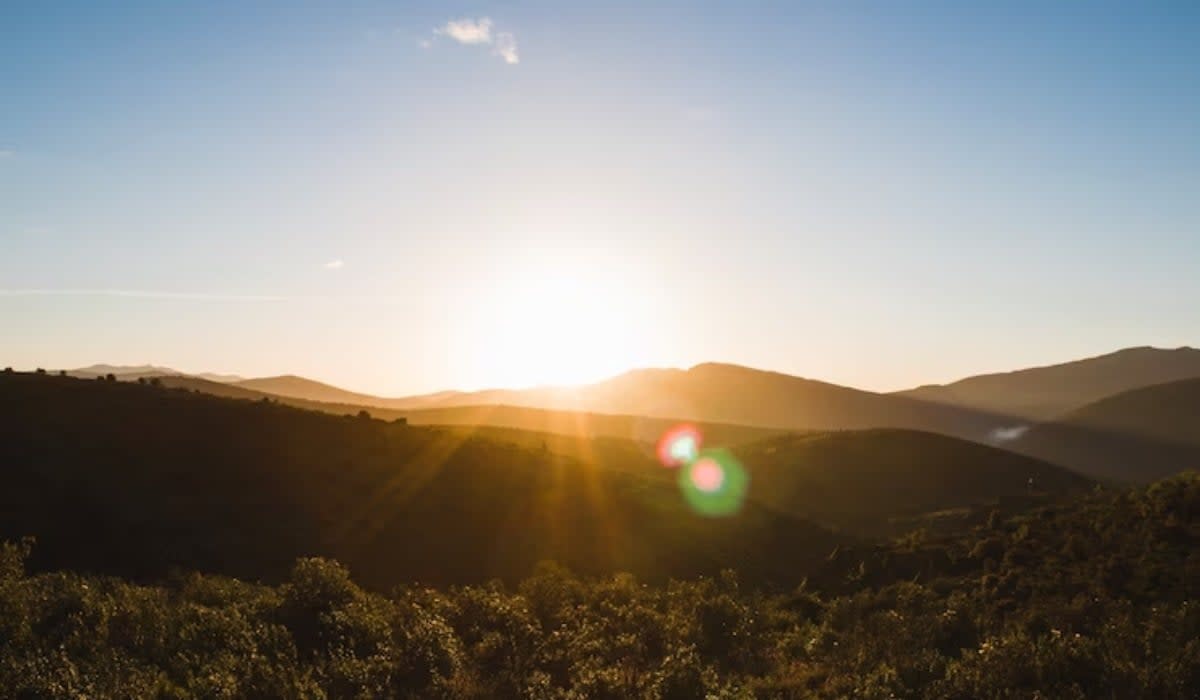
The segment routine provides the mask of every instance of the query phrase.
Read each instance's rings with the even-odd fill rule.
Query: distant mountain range
[[[360,393],[294,375],[248,379],[227,375],[188,375],[166,367],[97,365],[68,372],[83,377],[113,374],[122,381],[155,376],[169,385],[235,398],[270,399],[328,413],[354,413],[365,409],[380,418],[405,418],[415,424],[475,425],[563,434],[632,438],[649,442],[677,421],[699,422],[720,436],[723,444],[737,444],[785,432],[897,428],[936,433],[1004,447],[1060,464],[1094,477],[1143,482],[1192,464],[1176,449],[1187,434],[1200,435],[1200,418],[1178,409],[1179,397],[1165,397],[1163,383],[1200,377],[1200,349],[1140,347],[1061,364],[965,378],[952,384],[927,386],[890,394],[870,392],[805,378],[728,364],[706,363],[687,369],[639,369],[593,384],[569,388],[497,389],[469,392],[451,391],[393,399]],[[1184,383],[1178,390],[1187,393],[1192,385]]]
[[[192,376],[211,381],[223,383],[231,383],[244,381],[245,377],[229,374],[204,373],[190,374],[170,368],[151,365],[136,365],[136,366],[98,364],[65,371],[68,376],[87,378],[93,378],[110,374],[121,380],[135,380],[139,378],[144,378],[170,376]]]
[[[1200,350],[1184,346],[1173,350],[1139,346],[1088,359],[1041,367],[969,377],[946,385],[929,385],[898,393],[904,396],[968,408],[1039,420],[1051,419],[1109,396],[1132,389],[1200,376]]]

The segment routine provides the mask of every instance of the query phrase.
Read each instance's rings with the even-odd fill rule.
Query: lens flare
[[[684,424],[675,427],[665,433],[660,439],[656,450],[660,462],[667,467],[676,467],[689,464],[697,459],[702,443],[702,437],[700,432],[694,425]]]
[[[719,464],[710,458],[704,458],[697,461],[692,467],[690,473],[692,484],[698,489],[707,493],[713,493],[719,490],[725,479],[724,471]]]
[[[741,510],[748,487],[749,478],[745,470],[733,455],[725,450],[706,450],[694,461],[685,465],[679,472],[679,484],[687,502],[694,511],[704,516],[717,517],[733,515]]]

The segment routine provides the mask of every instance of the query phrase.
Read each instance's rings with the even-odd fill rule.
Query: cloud
[[[507,32],[501,32],[496,35],[493,52],[493,54],[499,56],[508,64],[515,64],[519,63],[519,57],[517,43],[514,35]]]
[[[460,44],[467,45],[492,46],[491,53],[511,65],[519,64],[519,54],[516,36],[510,32],[493,32],[493,21],[488,17],[475,18],[466,18],[451,20],[433,31],[434,37],[446,37]],[[433,46],[433,39],[425,39],[419,42],[419,47],[427,49]]]
[[[335,270],[343,268],[345,264],[343,260],[339,259],[335,259],[327,262],[323,264],[323,268],[331,270]]]
[[[0,289],[0,297],[78,296],[94,296],[149,299],[210,301],[238,301],[267,302],[286,301],[288,297],[267,295],[253,295],[219,294],[146,290],[108,289],[49,289],[27,288],[25,289]]]
[[[11,157],[15,154],[12,150],[6,150],[0,149],[0,159],[3,159]]]
[[[444,25],[435,30],[435,34],[446,36],[462,44],[492,44],[491,30],[493,21],[485,17],[476,20],[468,18],[449,21]]]
[[[1018,425],[1010,427],[999,427],[991,431],[989,435],[990,439],[994,442],[1008,442],[1019,439],[1029,430],[1030,426],[1026,425]]]

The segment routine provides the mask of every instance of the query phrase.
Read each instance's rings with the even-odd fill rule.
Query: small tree
[[[43,368],[40,367],[36,369],[36,374],[41,375],[45,375],[47,371]]]

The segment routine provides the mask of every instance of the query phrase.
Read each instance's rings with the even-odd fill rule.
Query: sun
[[[584,270],[542,269],[534,273],[512,278],[491,291],[490,297],[480,306],[486,310],[484,341],[475,349],[481,375],[490,377],[495,386],[573,385],[598,380],[632,367],[641,337],[637,299],[619,280],[607,280],[595,273]]]

